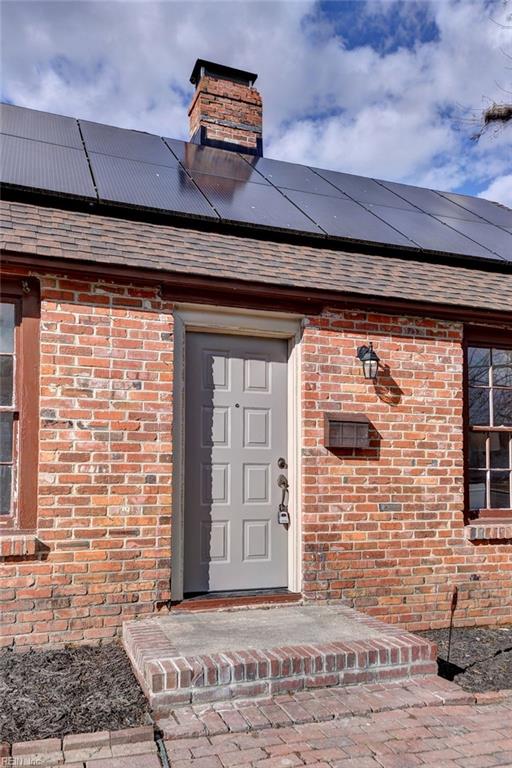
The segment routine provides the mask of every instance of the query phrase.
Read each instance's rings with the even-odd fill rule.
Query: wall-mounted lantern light
[[[379,361],[379,357],[373,349],[373,345],[370,341],[369,344],[358,347],[356,356],[361,361],[363,369],[364,379],[375,380],[377,377]]]

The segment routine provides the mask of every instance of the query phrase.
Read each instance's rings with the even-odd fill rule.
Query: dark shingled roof
[[[277,233],[304,243],[316,242],[325,250],[321,257],[317,250],[316,269],[307,279],[319,282],[335,274],[340,256],[334,256],[335,248],[407,255],[420,262],[426,257],[466,259],[470,263],[512,269],[512,210],[485,200],[372,179],[241,154],[134,131],[8,105],[1,105],[0,144],[3,149],[1,175],[4,197],[35,201],[34,195],[45,196],[54,206],[72,205],[109,215],[115,207],[133,218],[157,213],[170,224],[187,221],[191,227],[207,225],[225,231],[243,228],[256,237],[277,238]],[[243,266],[256,278],[265,279],[264,265],[251,261]],[[301,275],[299,262],[295,267]]]
[[[413,259],[352,252],[245,237],[174,226],[148,223],[3,200],[0,204],[2,227],[0,246],[7,252],[59,259],[69,264],[86,263],[136,268],[162,272],[162,280],[167,275],[195,275],[292,288],[313,289],[374,297],[380,297],[494,311],[512,312],[512,272],[503,273],[447,264],[438,264]]]

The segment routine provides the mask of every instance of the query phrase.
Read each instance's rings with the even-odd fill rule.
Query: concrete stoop
[[[244,611],[179,614],[128,622],[123,625],[123,643],[137,677],[155,712],[161,714],[179,705],[197,704],[237,699],[258,698],[311,689],[408,679],[437,673],[435,644],[395,627],[383,623],[345,606],[317,606],[313,605],[253,609]]]

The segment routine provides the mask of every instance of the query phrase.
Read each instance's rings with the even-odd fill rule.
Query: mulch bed
[[[503,689],[512,689],[512,626],[498,627],[453,628],[450,654],[448,659],[448,629],[432,630],[418,633],[438,643],[438,666],[440,676],[455,682],[467,691],[476,692],[493,691]]]
[[[84,646],[70,647],[60,650],[36,650],[20,653],[9,649],[0,651],[0,741],[13,742],[64,736],[68,734],[119,729],[151,723],[148,703],[133,673],[129,662],[121,646],[115,643],[98,646]]]

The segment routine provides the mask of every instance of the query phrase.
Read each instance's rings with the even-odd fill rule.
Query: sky
[[[133,0],[76,1],[4,0],[1,7],[1,99],[15,104],[183,139],[188,137],[187,109],[193,90],[188,78],[198,57],[259,73],[256,85],[264,98],[264,156],[374,177],[487,197],[512,207],[512,124],[485,132],[477,142],[473,137],[479,130],[482,110],[494,101],[512,100],[512,3],[501,0],[376,0],[261,2],[206,0],[185,2]]]

